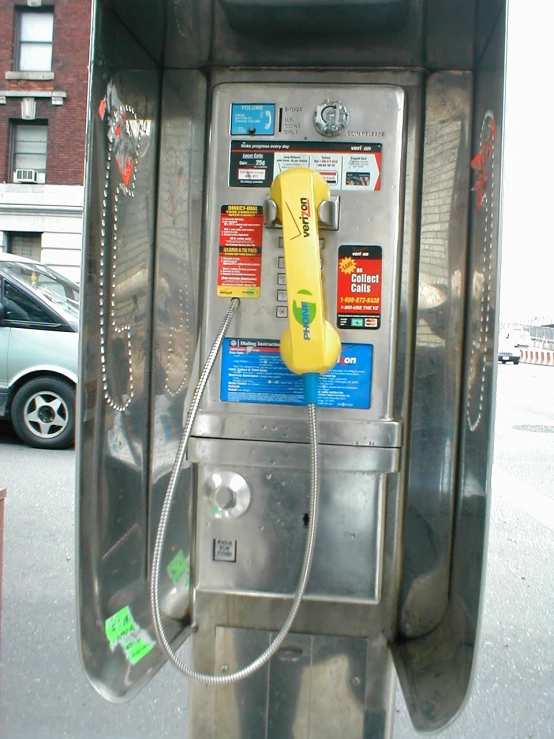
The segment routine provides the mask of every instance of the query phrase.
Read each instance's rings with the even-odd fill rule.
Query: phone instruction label
[[[317,142],[251,141],[232,140],[231,144],[229,178],[229,186],[234,187],[269,187],[276,176],[292,167],[304,166],[318,171],[327,182],[331,190],[367,192],[381,190],[382,144],[374,143]]]
[[[227,338],[223,341],[220,397],[221,401],[229,402],[289,405],[305,405],[302,378],[289,370],[282,361],[278,340],[249,339],[245,338]],[[332,371],[321,376],[318,391],[318,405],[325,407],[364,409],[370,408],[373,352],[373,346],[366,344],[343,344],[340,360]]]

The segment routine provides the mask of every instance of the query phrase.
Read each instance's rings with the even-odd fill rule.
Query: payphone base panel
[[[198,714],[190,725],[190,739],[221,739],[271,739],[278,737],[294,737],[298,739],[390,739],[392,732],[391,709],[394,698],[394,671],[389,651],[384,641],[378,645],[366,638],[321,634],[290,633],[276,655],[254,675],[238,683],[217,687],[208,700],[214,710],[205,712],[202,719]],[[253,660],[271,644],[278,632],[259,629],[217,627],[215,631],[215,673],[231,673]]]

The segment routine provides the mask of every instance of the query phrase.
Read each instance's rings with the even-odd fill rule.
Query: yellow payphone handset
[[[212,685],[230,684],[250,676],[270,660],[280,647],[289,632],[298,611],[308,583],[314,555],[319,503],[319,462],[316,414],[318,377],[335,367],[341,352],[341,343],[337,331],[325,318],[319,247],[318,210],[322,202],[330,199],[329,188],[320,173],[307,168],[292,168],[277,176],[269,192],[277,208],[277,219],[282,222],[289,323],[281,338],[280,347],[282,359],[289,369],[303,378],[304,396],[309,412],[309,433],[311,446],[309,523],[300,578],[288,617],[268,649],[249,665],[231,674],[207,675],[193,670],[176,656],[165,634],[160,607],[159,581],[163,548],[169,517],[178,479],[202,395],[222,343],[240,301],[233,298],[203,368],[188,411],[160,517],[153,556],[150,595],[153,620],[159,645],[170,662],[181,672],[193,680]],[[191,633],[198,627],[193,623]]]
[[[316,171],[306,168],[291,168],[277,176],[271,185],[270,196],[277,206],[277,218],[282,223],[289,324],[281,337],[280,350],[284,363],[293,372],[303,376],[305,402],[317,404],[317,382],[318,376],[332,369],[338,361],[341,350],[341,343],[337,331],[325,318],[322,282],[320,268],[320,253],[318,223],[318,208],[323,201],[330,199],[329,187],[321,175]]]

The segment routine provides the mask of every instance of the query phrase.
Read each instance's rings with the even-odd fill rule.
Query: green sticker
[[[174,583],[176,583],[183,577],[185,577],[184,585],[188,587],[190,580],[190,567],[189,558],[185,556],[181,549],[168,565],[167,571]]]
[[[154,643],[146,643],[143,639],[139,639],[129,644],[124,646],[125,653],[129,661],[132,665],[135,665],[153,649]]]
[[[106,620],[105,625],[105,632],[112,649],[120,642],[122,638],[130,632],[136,631],[137,626],[133,618],[129,607],[127,606]]]
[[[110,648],[112,652],[120,645],[130,663],[135,665],[154,648],[155,642],[150,636],[148,632],[137,624],[133,617],[129,606],[122,609],[105,621],[105,633],[109,643]]]

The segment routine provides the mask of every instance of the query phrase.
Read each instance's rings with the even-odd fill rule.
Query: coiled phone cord
[[[316,414],[316,404],[308,404],[311,454],[310,469],[310,505],[307,537],[302,567],[299,582],[289,614],[283,626],[269,648],[250,664],[234,673],[219,675],[206,675],[191,669],[176,656],[164,632],[160,607],[159,583],[161,560],[170,511],[175,493],[177,480],[186,454],[187,447],[202,395],[221,345],[231,323],[234,313],[240,302],[238,298],[233,298],[215,340],[198,381],[186,419],[163,505],[154,549],[150,593],[151,606],[155,630],[159,645],[170,662],[181,672],[192,680],[213,686],[224,685],[239,681],[252,675],[273,657],[287,636],[296,616],[307,586],[312,566],[315,544],[319,503],[319,461]]]

